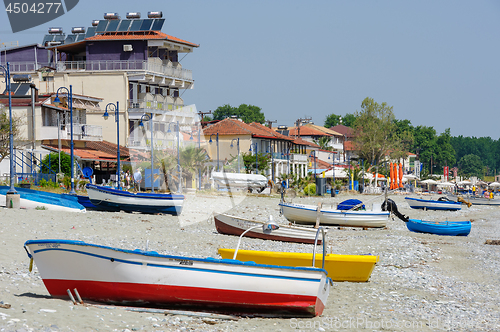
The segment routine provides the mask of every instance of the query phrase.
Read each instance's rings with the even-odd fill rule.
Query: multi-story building
[[[149,149],[148,141],[153,128],[155,146],[175,147],[175,130],[191,132],[198,119],[195,105],[187,106],[181,96],[183,91],[193,88],[194,81],[191,70],[182,67],[180,60],[183,54],[191,53],[198,45],[161,32],[165,20],[160,12],[149,12],[147,18],[141,19],[139,13],[128,13],[124,20],[115,13],[106,13],[103,20],[95,20],[89,28],[73,27],[70,34],[65,34],[61,28],[52,28],[43,38],[42,43],[8,48],[2,51],[0,62],[3,66],[9,61],[11,74],[29,75],[29,82],[37,88],[40,95],[51,95],[50,99],[37,115],[35,121],[43,126],[34,133],[27,132],[27,138],[35,135],[38,142],[54,138],[54,133],[45,127],[52,127],[54,120],[53,111],[58,112],[58,107],[52,104],[58,89],[59,95],[67,101],[66,90],[59,87],[71,88],[73,95],[73,123],[76,135],[81,131],[96,133],[98,139],[117,143],[117,127],[113,115],[107,121],[102,116],[109,103],[108,112],[112,115],[118,105],[119,144],[140,149]],[[144,114],[153,115],[153,121],[144,121],[145,127],[138,127]],[[0,87],[3,91],[5,84],[1,82]]]

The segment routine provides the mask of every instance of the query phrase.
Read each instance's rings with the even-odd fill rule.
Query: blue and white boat
[[[448,200],[447,198],[443,197],[437,200],[430,200],[407,197],[405,198],[411,208],[415,209],[432,210],[447,210],[454,211],[461,210],[461,203]]]
[[[135,193],[91,184],[87,184],[86,187],[90,202],[99,209],[110,211],[118,211],[137,212],[153,214],[162,213],[177,215],[181,213],[185,195],[175,194],[141,193]]]
[[[79,203],[76,195],[60,194],[17,187],[15,188],[20,197],[20,207],[30,209],[40,209],[57,211],[78,212],[85,212],[86,208]],[[6,206],[6,195],[10,188],[9,186],[0,186],[0,205]]]
[[[460,236],[466,236],[470,233],[471,229],[471,221],[426,221],[414,219],[409,219],[406,225],[409,230],[413,232],[434,234],[437,235]]]

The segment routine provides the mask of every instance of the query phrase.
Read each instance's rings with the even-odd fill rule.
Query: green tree
[[[356,119],[356,115],[348,113],[343,116],[334,114],[332,113],[326,117],[324,127],[329,128],[341,124],[340,120],[342,120],[342,124],[348,127],[353,127]]]
[[[357,118],[355,124],[356,135],[355,133],[354,143],[360,159],[364,159],[368,164],[372,164],[380,162],[390,150],[394,150],[397,145],[397,135],[395,135],[394,115],[392,110],[392,106],[388,106],[385,102],[381,104],[376,103],[373,99],[366,97],[361,104],[362,111],[356,113]]]
[[[192,185],[192,180],[194,172],[203,167],[207,158],[206,152],[204,149],[192,146],[188,146],[180,151],[180,164],[182,169],[182,173],[186,181],[186,187],[191,189]]]
[[[432,162],[435,163],[440,171],[442,171],[444,166],[450,165],[454,165],[456,161],[455,156],[455,151],[451,143],[451,139],[450,130],[448,127],[445,132],[439,135],[436,140],[436,146],[437,148],[435,152],[435,160]]]
[[[261,112],[261,108],[253,105],[242,104],[238,107],[233,107],[227,104],[217,108],[213,114],[213,120],[222,120],[228,117],[235,116],[242,119],[243,122],[248,123],[257,122],[263,124],[265,121],[265,115]]]
[[[460,159],[460,160],[458,164],[459,168],[459,174],[463,176],[469,177],[472,176],[476,176],[480,178],[482,177],[483,164],[479,156],[473,154],[469,154],[464,156]]]
[[[417,126],[414,130],[414,137],[413,150],[417,155],[420,161],[423,165],[423,170],[430,174],[430,169],[431,159],[434,161],[436,157],[437,143],[437,138],[435,129],[433,127],[421,126]]]
[[[10,122],[8,114],[5,110],[5,106],[2,104],[0,104],[0,162],[8,156],[10,155]],[[20,141],[20,126],[24,123],[20,117],[13,116],[12,121],[12,129],[13,137],[14,141]]]
[[[50,153],[45,156],[42,160],[42,173],[50,173],[49,169],[55,173],[59,173],[59,153]],[[61,151],[61,172],[67,176],[71,176],[71,156]]]
[[[331,137],[329,136],[323,136],[318,139],[313,139],[314,143],[320,146],[321,149],[330,151],[333,149],[331,145],[330,147]]]
[[[242,156],[245,169],[247,174],[249,174],[253,172],[258,166],[258,173],[260,174],[262,173],[269,168],[269,165],[268,165],[270,157],[269,154],[265,153],[258,152],[256,157],[256,155],[250,152],[246,153],[243,153]],[[258,162],[256,164],[256,158]]]

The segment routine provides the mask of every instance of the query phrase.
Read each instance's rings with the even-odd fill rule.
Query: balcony
[[[76,140],[98,141],[102,141],[102,126],[91,125],[83,124],[73,124],[73,139]],[[70,126],[66,126],[65,128],[60,130],[58,135],[58,126],[42,126],[39,139],[43,140],[54,139],[71,139],[71,131]]]
[[[163,111],[161,112],[177,110],[184,107],[184,101],[179,97],[174,99],[170,98],[170,99],[175,101],[172,103],[160,101],[148,100],[138,100],[134,103],[133,100],[128,100],[128,109],[146,110],[150,113],[152,110]]]

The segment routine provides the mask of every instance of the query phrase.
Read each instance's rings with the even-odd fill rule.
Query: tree
[[[356,117],[354,114],[346,113],[344,117],[332,113],[326,117],[325,124],[323,125],[327,128],[330,128],[340,124],[347,126],[352,128],[356,119]],[[342,120],[342,123],[341,122],[340,120]]]
[[[192,146],[188,146],[180,151],[180,163],[182,170],[182,172],[186,180],[186,187],[191,189],[193,175],[195,171],[202,167],[207,159],[206,151],[204,149]]]
[[[242,119],[243,122],[248,123],[257,122],[263,124],[265,121],[265,115],[261,112],[261,108],[253,105],[242,104],[236,108],[227,104],[217,108],[213,114],[213,120],[222,120],[228,117],[235,116]]]
[[[59,172],[59,153],[49,153],[42,159],[41,172],[46,174],[53,170],[54,174]],[[61,172],[67,176],[71,176],[71,156],[61,151]]]
[[[321,149],[330,151],[333,149],[331,145],[330,147],[331,137],[329,136],[323,136],[316,140],[316,139],[313,140],[315,144],[319,145]]]
[[[443,170],[443,167],[449,165],[454,165],[456,161],[455,156],[455,151],[452,146],[450,142],[451,142],[450,128],[447,128],[445,132],[441,134],[437,137],[436,144],[437,149],[435,154],[436,156],[433,161],[437,166],[439,170]]]
[[[362,111],[356,113],[357,118],[355,123],[356,135],[355,133],[354,143],[360,159],[364,159],[369,164],[377,163],[387,154],[389,150],[394,150],[397,145],[397,135],[395,135],[394,115],[392,109],[385,102],[381,104],[376,103],[373,99],[366,97],[361,104]]]
[[[270,154],[258,152],[257,155],[253,154],[250,152],[246,153],[243,153],[242,155],[245,169],[247,174],[249,174],[253,172],[258,166],[258,174],[262,173],[263,171],[268,169],[269,167],[268,163],[270,158],[269,155]],[[257,158],[258,163],[256,163],[256,158]]]
[[[461,158],[458,164],[459,166],[459,174],[467,177],[474,176],[481,177],[482,175],[483,165],[480,158],[476,155],[472,154],[468,154]]]
[[[2,104],[0,104],[0,162],[10,155],[10,127],[9,114],[5,110],[5,106]],[[12,116],[12,129],[13,137],[14,141],[19,141],[21,132],[20,131],[20,127],[23,123],[21,117]]]

